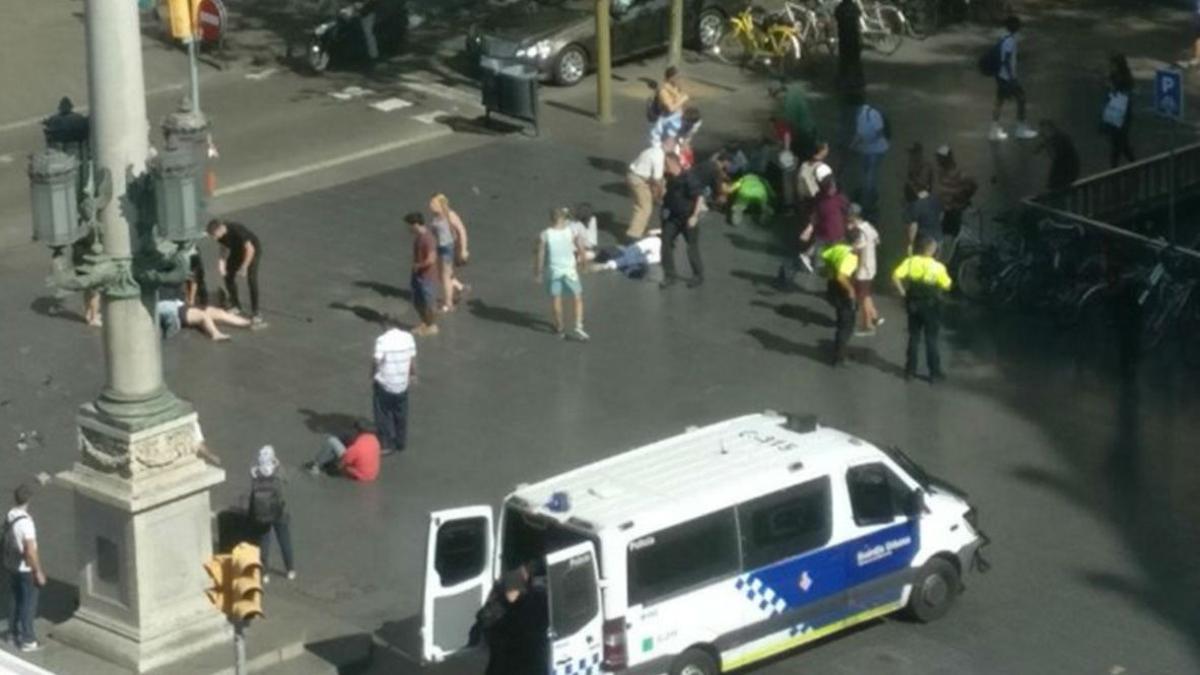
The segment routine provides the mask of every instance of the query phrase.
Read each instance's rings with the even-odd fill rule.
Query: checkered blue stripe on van
[[[589,657],[577,659],[561,665],[556,665],[554,671],[554,675],[599,675],[600,669],[601,653],[595,652]]]
[[[753,575],[740,575],[735,582],[735,586],[738,591],[744,594],[748,600],[756,604],[759,609],[771,616],[781,613],[787,609],[787,602],[759,578]]]

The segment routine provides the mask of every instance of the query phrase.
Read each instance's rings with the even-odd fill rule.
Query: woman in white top
[[[880,317],[873,301],[872,283],[877,271],[877,250],[880,240],[877,230],[861,216],[861,207],[857,204],[851,204],[848,222],[848,228],[860,230],[864,234],[856,247],[859,263],[854,275],[853,284],[858,305],[858,327],[855,336],[869,336],[874,334],[876,328],[884,323],[884,319]]]

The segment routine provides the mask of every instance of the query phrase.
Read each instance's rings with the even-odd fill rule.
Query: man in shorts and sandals
[[[437,241],[425,222],[424,216],[419,212],[412,212],[405,216],[405,221],[410,227],[414,238],[413,247],[413,264],[411,278],[412,301],[421,322],[411,332],[418,336],[428,336],[437,334],[435,305],[438,276],[438,264]]]
[[[854,335],[859,337],[874,336],[877,327],[883,324],[884,320],[879,314],[873,301],[872,286],[876,273],[876,254],[880,239],[877,229],[862,217],[862,210],[859,204],[851,204],[848,215],[847,229],[861,231],[861,236],[854,247],[855,253],[858,257],[858,265],[852,279],[857,307],[857,328]]]

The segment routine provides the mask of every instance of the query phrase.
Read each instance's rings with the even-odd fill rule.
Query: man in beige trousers
[[[627,234],[630,239],[639,239],[644,236],[655,202],[661,198],[663,189],[663,174],[665,155],[675,152],[676,140],[671,137],[665,137],[660,145],[652,145],[643,150],[629,167],[626,178],[633,202],[633,207]]]

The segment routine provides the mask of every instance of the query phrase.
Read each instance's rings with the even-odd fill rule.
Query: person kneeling
[[[344,439],[331,435],[326,437],[322,447],[313,461],[306,463],[307,470],[314,475],[326,474],[346,477],[356,481],[367,482],[374,481],[378,476],[381,450],[380,443],[373,424],[362,418],[355,421],[354,433],[348,438]]]

